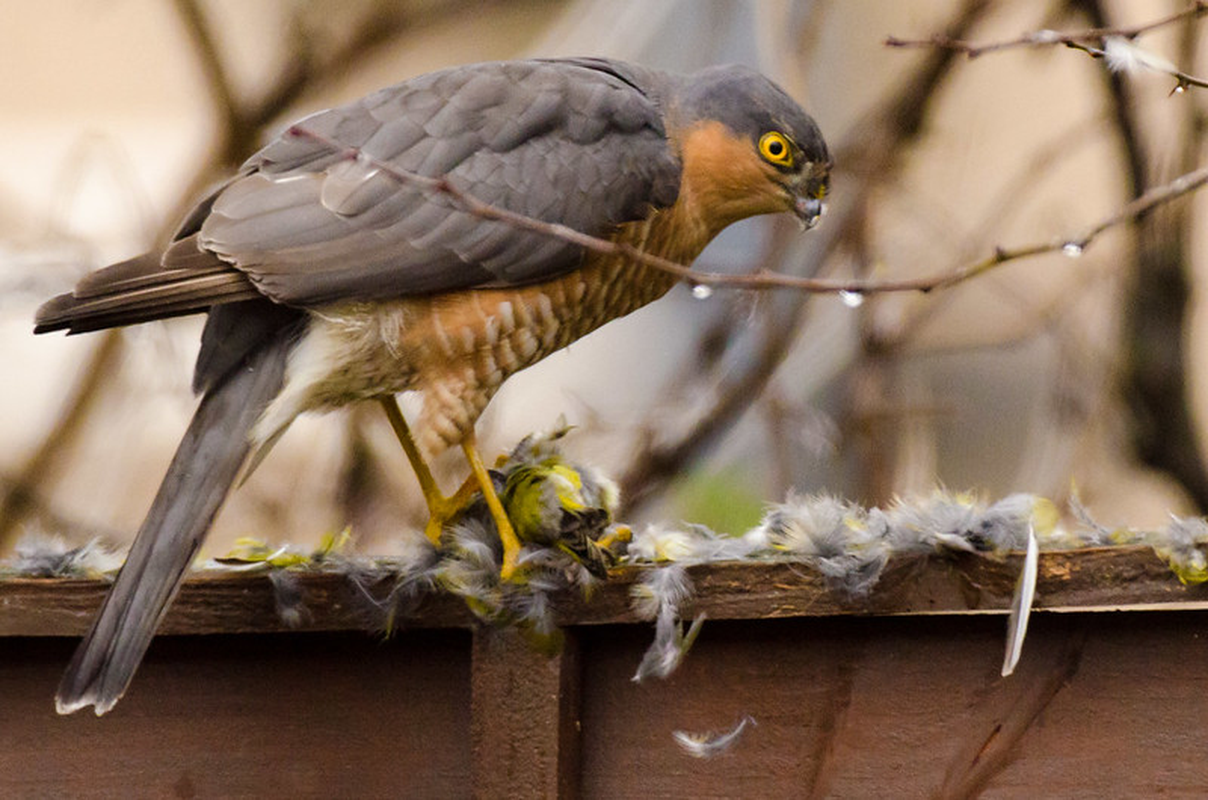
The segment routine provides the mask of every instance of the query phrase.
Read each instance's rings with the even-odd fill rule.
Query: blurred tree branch
[[[902,152],[916,141],[955,58],[1025,45],[1069,44],[1088,49],[1084,42],[1110,36],[1129,37],[1183,20],[1187,31],[1208,8],[1204,2],[1168,18],[1133,28],[1100,27],[1066,35],[1044,30],[1009,42],[976,46],[962,40],[992,5],[988,0],[967,0],[944,35],[923,41],[889,40],[887,45],[932,47],[903,87],[856,129],[860,138],[838,149],[838,163],[853,177],[826,226],[798,251],[790,251],[787,227],[778,228],[765,263],[778,262],[793,275],[757,271],[741,275],[707,273],[484,204],[445,181],[403,172],[295,125],[292,134],[314,138],[405,181],[426,181],[429,189],[450,196],[473,213],[572,241],[593,249],[620,253],[677,275],[688,283],[720,288],[799,290],[773,293],[751,327],[745,314],[732,314],[706,333],[694,362],[684,373],[706,398],[687,425],[671,431],[649,426],[621,481],[629,514],[708,451],[751,405],[778,370],[800,331],[808,293],[925,291],[952,286],[1014,260],[1060,251],[1077,256],[1104,230],[1130,221],[1136,224],[1135,302],[1125,308],[1131,351],[1123,380],[1136,423],[1133,439],[1141,459],[1178,477],[1202,508],[1208,508],[1208,483],[1189,413],[1181,344],[1188,290],[1184,270],[1190,214],[1184,202],[1156,215],[1153,210],[1208,184],[1208,169],[1192,170],[1195,135],[1185,141],[1183,175],[1162,186],[1152,186],[1146,165],[1150,160],[1138,136],[1139,115],[1121,75],[1107,72],[1129,177],[1131,202],[1078,235],[1015,247],[996,247],[991,255],[924,277],[888,281],[816,278],[840,251],[861,251],[867,229],[869,195],[898,176]],[[210,89],[220,123],[213,146],[182,197],[174,221],[204,187],[252,153],[268,124],[335,73],[391,44],[412,18],[395,3],[376,3],[347,38],[324,51],[297,17],[287,30],[292,54],[267,90],[252,98],[239,97],[216,45],[216,35],[197,0],[174,0]],[[60,419],[0,503],[0,542],[28,512],[32,496],[27,487],[42,484],[71,444],[122,344],[119,334],[109,333],[82,375]],[[722,358],[741,330],[745,360],[719,375]],[[350,478],[363,479],[369,450],[355,447]],[[1097,0],[1068,0],[1101,23],[1105,15]],[[865,355],[878,357],[877,334],[865,331]],[[1180,59],[1190,64],[1191,46]]]
[[[168,226],[157,238],[165,240],[199,195],[220,174],[238,165],[255,150],[267,125],[306,94],[332,79],[337,66],[345,72],[387,47],[420,16],[451,12],[468,4],[459,0],[427,6],[423,12],[409,13],[410,5],[380,0],[354,26],[351,36],[322,52],[310,38],[297,14],[288,30],[292,51],[285,59],[285,66],[262,97],[248,99],[238,97],[216,45],[217,35],[196,0],[175,0],[177,9],[215,102],[219,127],[210,153],[197,169],[167,219]],[[116,369],[124,340],[120,331],[105,331],[101,342],[82,366],[68,401],[46,435],[20,470],[4,487],[0,507],[0,549],[9,544],[15,531],[37,506],[32,487],[46,487],[78,440],[78,436],[107,382],[105,378]]]
[[[619,481],[626,514],[634,512],[709,450],[757,398],[787,354],[804,318],[805,295],[782,297],[776,307],[761,316],[751,355],[723,378],[711,377],[705,409],[691,424],[673,436],[656,437],[656,431],[649,429]],[[842,189],[847,201],[844,208],[833,211],[824,230],[825,241],[812,241],[802,264],[796,265],[806,275],[816,274],[846,238],[858,234],[867,211],[866,203],[874,187],[889,181],[897,174],[897,154],[916,139],[938,90],[951,68],[955,53],[940,50],[926,58],[896,92],[862,124],[854,127],[861,139],[837,149],[836,163],[857,165],[855,185]],[[956,38],[968,32],[990,7],[988,0],[967,0],[954,17],[947,34]],[[697,364],[693,371],[703,372]]]
[[[233,86],[218,49],[214,32],[197,0],[173,0],[212,95],[219,125],[216,139],[206,160],[196,171],[173,214],[168,216],[171,224],[185,215],[198,196],[214,181],[227,173],[258,149],[266,127],[305,96],[366,61],[391,45],[416,22],[421,12],[410,12],[410,4],[381,0],[371,6],[369,12],[355,22],[351,35],[326,51],[319,48],[297,11],[286,31],[291,51],[282,70],[259,97],[241,98]],[[447,0],[437,7],[440,13],[450,13],[466,3],[461,0]]]
[[[56,473],[60,464],[70,450],[78,441],[84,422],[95,407],[107,378],[117,367],[124,340],[117,331],[106,331],[91,354],[87,364],[70,393],[54,425],[17,474],[0,489],[4,493],[0,497],[0,550],[4,549],[10,542],[21,523],[37,512],[44,510],[36,489],[44,487]]]
[[[909,40],[891,36],[884,41],[887,46],[904,48],[935,47],[954,50],[973,58],[988,53],[1022,47],[1042,47],[1060,45],[1085,52],[1096,58],[1105,58],[1113,72],[1131,68],[1143,68],[1165,73],[1177,79],[1175,92],[1190,86],[1207,88],[1208,82],[1177,69],[1172,65],[1133,47],[1132,42],[1141,35],[1168,26],[1184,22],[1190,23],[1208,13],[1208,2],[1197,0],[1191,7],[1155,21],[1130,27],[1114,27],[1100,26],[1087,30],[1065,33],[1049,30],[1038,30],[1014,39],[978,45],[945,35],[938,35],[927,39]]]
[[[1122,394],[1130,415],[1129,433],[1135,454],[1144,463],[1173,477],[1185,490],[1202,513],[1208,510],[1208,475],[1199,446],[1199,434],[1192,413],[1185,346],[1190,290],[1188,235],[1194,219],[1186,203],[1163,208],[1162,213],[1143,213],[1135,218],[1128,300],[1122,304],[1124,349],[1120,380]],[[1118,73],[1106,74],[1108,93],[1116,114],[1120,146],[1127,165],[1128,192],[1135,197],[1143,197],[1152,180],[1150,164],[1155,162],[1141,134],[1143,115],[1129,83]],[[1185,165],[1195,160],[1201,148],[1199,120],[1191,107],[1183,108],[1179,136],[1179,156]],[[1086,13],[1095,25],[1104,25],[1109,16],[1101,0],[1072,0],[1071,6]],[[1189,24],[1183,39],[1184,58],[1194,57],[1196,37]]]
[[[947,35],[938,35],[924,39],[905,39],[889,35],[885,41],[886,46],[903,48],[936,47],[957,50],[972,58],[988,53],[1013,48],[1080,44],[1115,37],[1131,39],[1160,28],[1187,20],[1193,20],[1208,13],[1208,2],[1197,0],[1190,8],[1150,22],[1128,27],[1111,27],[1103,26],[1072,32],[1062,33],[1050,30],[1035,31],[1013,39],[978,45]]]

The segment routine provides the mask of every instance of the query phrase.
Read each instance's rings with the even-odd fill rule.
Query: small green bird
[[[507,456],[501,458],[491,473],[504,508],[520,542],[555,549],[568,555],[596,577],[603,578],[617,557],[611,548],[626,538],[627,528],[609,532],[619,500],[619,490],[615,483],[593,467],[568,461],[563,456],[557,444],[572,428],[560,422],[552,432],[528,435]],[[473,511],[485,511],[485,504],[479,500],[470,505]],[[522,565],[532,556],[523,552],[518,563]]]

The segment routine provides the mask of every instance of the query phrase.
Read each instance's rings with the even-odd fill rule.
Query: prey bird
[[[608,254],[469,208],[465,198],[687,265],[726,225],[754,215],[789,211],[811,225],[822,211],[832,161],[817,125],[785,92],[756,71],[738,66],[712,67],[685,77],[609,59],[571,58],[474,64],[422,75],[299,122],[257,153],[188,215],[167,247],[93,272],[37,311],[35,332],[83,332],[195,313],[208,313],[192,383],[202,399],[121,570],[61,682],[55,703],[62,714],[92,705],[98,715],[112,708],[125,691],[219,508],[238,477],[252,469],[299,414],[365,400],[381,402],[418,477],[431,517],[425,532],[435,541],[468,492],[443,495],[425,462],[450,446],[461,446],[471,469],[465,486],[482,490],[503,542],[502,578],[512,576],[519,544],[474,441],[475,422],[504,380],[593,330],[664,295],[678,279],[620,251]],[[412,390],[423,397],[413,437],[394,397]],[[458,194],[403,179],[409,174],[435,179]]]

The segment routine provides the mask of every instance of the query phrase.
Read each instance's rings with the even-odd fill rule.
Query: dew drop
[[[858,308],[865,302],[865,296],[862,292],[843,290],[838,293],[843,304],[849,308]]]
[[[1082,245],[1076,242],[1068,242],[1062,246],[1062,254],[1069,258],[1079,258],[1083,253],[1084,249]]]
[[[712,287],[702,284],[695,284],[692,289],[692,296],[698,300],[704,300],[709,298],[713,295],[713,291]]]
[[[1186,90],[1184,85],[1180,83],[1180,84],[1176,86],[1173,90],[1175,94],[1183,94]]]

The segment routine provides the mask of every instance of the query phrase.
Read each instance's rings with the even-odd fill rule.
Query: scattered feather
[[[1171,62],[1139,46],[1136,41],[1119,36],[1109,36],[1104,39],[1104,56],[1108,69],[1115,73],[1134,73],[1146,70],[1167,74],[1174,74],[1178,70]]]
[[[708,759],[726,752],[734,746],[748,725],[756,725],[755,719],[746,715],[736,726],[729,731],[721,734],[716,734],[712,732],[701,734],[677,730],[672,733],[674,740],[687,754],[695,758]]]
[[[348,571],[348,579],[356,591],[355,597],[360,598],[368,627],[377,629],[387,636],[394,634],[400,619],[415,615],[424,597],[437,591],[441,559],[435,547],[421,534],[410,538],[414,545],[406,549],[402,555],[383,562],[368,560],[356,564]],[[389,581],[390,589],[383,597],[376,596],[374,588],[384,581]]]
[[[898,498],[886,512],[888,527],[887,537],[893,551],[899,553],[912,552],[929,553],[947,549],[972,552],[983,548],[976,537],[975,520],[980,510],[975,497],[969,494],[955,494],[938,490],[925,499],[909,500]]]
[[[655,621],[655,638],[646,651],[632,679],[639,683],[651,677],[666,678],[674,672],[692,647],[705,621],[705,614],[699,614],[685,632],[680,616],[680,608],[692,595],[692,584],[683,565],[673,564],[648,571],[639,582],[631,587],[632,607],[638,618]]]
[[[877,582],[890,554],[883,517],[870,518],[863,509],[829,496],[798,497],[791,495],[787,502],[771,506],[756,529],[755,540],[764,542],[775,551],[794,557],[815,567],[825,576],[832,587],[841,590],[849,597],[865,596]]]
[[[1008,619],[1006,648],[1001,673],[1005,678],[1012,674],[1020,659],[1033,603],[1038,572],[1039,556],[1039,543],[1034,531],[1030,529],[1028,534],[1024,562],[1015,590]]]
[[[1202,518],[1185,518],[1173,517],[1165,531],[1153,536],[1151,542],[1156,553],[1167,562],[1171,569],[1184,585],[1195,585],[1208,581],[1208,566],[1202,546],[1208,543],[1208,521]]]
[[[641,579],[630,588],[633,610],[640,620],[654,620],[668,609],[677,611],[681,603],[690,598],[693,591],[691,581],[684,566],[676,564],[648,570]]]
[[[1030,530],[1056,531],[1060,515],[1050,500],[1029,494],[1013,494],[989,506],[969,493],[955,494],[940,490],[921,500],[899,499],[885,512],[888,536],[893,553],[953,550],[1001,555],[1008,551],[1024,549],[1027,545]]]
[[[655,562],[681,562],[695,558],[696,547],[693,533],[687,530],[652,524],[646,526],[641,532],[634,535],[628,549],[628,553],[630,561]]]
[[[735,537],[718,533],[703,525],[690,524],[677,528],[652,524],[632,536],[627,549],[628,562],[646,563],[673,562],[684,564],[704,563],[713,561],[738,560],[750,557],[765,546],[754,537]]]
[[[649,678],[666,679],[677,669],[694,644],[706,618],[705,614],[701,613],[696,616],[686,631],[677,615],[660,615],[656,622],[655,639],[648,648],[631,680],[636,683],[641,683]]]
[[[1003,667],[1006,676],[1019,662],[1036,587],[1040,550],[1118,544],[1149,544],[1185,584],[1208,582],[1208,520],[1177,517],[1161,532],[1108,527],[1095,520],[1074,492],[1068,507],[1073,529],[1064,529],[1054,503],[1032,494],[1013,494],[989,505],[972,494],[939,490],[923,498],[898,498],[887,508],[867,508],[830,496],[789,496],[784,503],[770,505],[757,526],[736,537],[698,525],[648,525],[638,533],[612,521],[619,497],[614,483],[594,469],[564,460],[558,445],[570,428],[563,423],[552,432],[526,437],[490,472],[523,541],[516,576],[505,583],[499,577],[502,554],[494,521],[480,498],[471,498],[455,524],[446,529],[440,549],[419,535],[400,557],[371,559],[347,554],[350,531],[327,535],[313,551],[241,538],[231,552],[206,564],[209,569],[266,570],[272,582],[278,614],[287,627],[305,626],[310,618],[298,574],[311,569],[345,574],[363,606],[368,624],[392,633],[400,619],[415,615],[424,597],[442,591],[458,595],[483,622],[513,626],[537,648],[551,653],[562,644],[555,611],[557,594],[574,590],[588,598],[613,565],[649,566],[630,591],[633,610],[640,619],[654,623],[655,635],[632,679],[669,676],[682,662],[703,626],[704,614],[685,625],[682,614],[693,593],[687,565],[730,560],[777,561],[812,566],[846,599],[868,596],[892,556],[957,551],[999,555],[1025,549],[1024,565],[1012,601]],[[115,572],[122,560],[95,541],[73,549],[49,537],[26,537],[0,568],[0,573],[30,577],[103,576]]]
[[[288,629],[300,628],[311,620],[311,614],[304,601],[304,597],[298,573],[284,569],[277,569],[270,571],[268,576],[273,588],[275,608],[279,618]]]
[[[65,577],[88,578],[106,577],[116,572],[124,559],[102,544],[99,539],[93,539],[82,545],[71,548],[61,537],[38,534],[25,535],[15,546],[13,558],[5,564],[4,572],[21,577],[61,578]]]
[[[317,566],[340,557],[351,540],[351,528],[346,528],[338,534],[324,534],[315,549],[304,551],[287,544],[274,547],[262,540],[250,537],[241,537],[235,541],[235,546],[227,553],[212,560],[207,567],[212,568],[225,568],[238,570],[275,569]]]
[[[1032,494],[1017,493],[1008,496],[989,506],[975,521],[976,534],[983,546],[991,552],[1000,555],[1008,551],[1027,550],[1038,544],[1036,537],[1036,529],[1053,530],[1058,525],[1060,514],[1052,502]]]
[[[1076,486],[1071,489],[1067,505],[1070,516],[1077,525],[1076,530],[1059,540],[1049,537],[1040,537],[1043,548],[1075,548],[1085,546],[1101,546],[1111,543],[1111,530],[1096,519],[1082,501]]]

